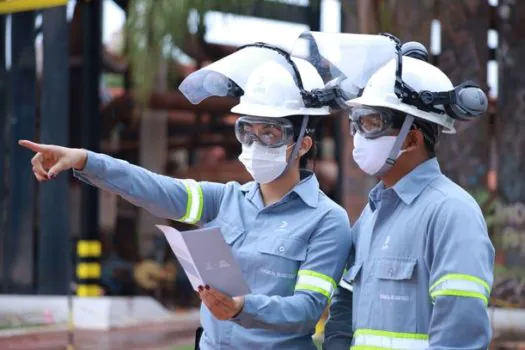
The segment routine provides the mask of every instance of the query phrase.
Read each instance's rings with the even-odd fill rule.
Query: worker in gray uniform
[[[373,75],[359,97],[348,101],[354,145],[353,157],[362,170],[381,179],[369,194],[368,204],[352,228],[353,249],[350,253],[348,269],[333,299],[325,329],[324,350],[353,349],[357,350],[380,349],[487,349],[490,343],[491,331],[487,309],[493,278],[494,251],[480,207],[466,191],[442,174],[435,153],[441,132],[454,133],[454,120],[470,121],[487,110],[487,97],[474,83],[467,82],[455,87],[442,71],[425,61],[426,49],[418,44],[411,54],[401,56],[402,50],[398,43],[398,56]]]

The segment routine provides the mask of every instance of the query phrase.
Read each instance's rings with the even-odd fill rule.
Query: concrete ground
[[[187,325],[175,322],[168,322],[161,324],[152,324],[108,331],[95,331],[77,330],[73,337],[73,348],[68,348],[68,333],[66,329],[36,330],[31,330],[7,337],[0,337],[0,349],[4,350],[67,350],[157,350],[186,350],[193,349],[193,340],[195,329],[193,324]]]
[[[138,326],[108,331],[95,331],[77,330],[74,334],[74,347],[68,349],[68,331],[63,327],[53,327],[34,329],[4,330],[0,331],[0,349],[5,350],[121,350],[193,350],[194,335],[197,325],[193,322],[179,320]],[[492,343],[491,350],[525,350],[525,342],[499,340]]]

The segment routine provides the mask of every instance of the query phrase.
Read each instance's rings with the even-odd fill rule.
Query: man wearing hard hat
[[[487,109],[487,98],[481,89],[468,82],[455,87],[442,71],[426,62],[420,50],[418,58],[402,56],[399,44],[397,57],[376,72],[367,83],[360,97],[348,101],[354,145],[353,156],[360,168],[368,174],[379,176],[381,180],[370,192],[367,206],[351,230],[355,250],[351,252],[347,272],[334,296],[325,330],[324,349],[487,349],[492,338],[487,309],[493,278],[494,251],[481,210],[473,198],[464,190],[441,173],[435,153],[437,143],[442,132],[454,133],[454,120],[469,121]]]

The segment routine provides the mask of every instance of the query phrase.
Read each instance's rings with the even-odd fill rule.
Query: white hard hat
[[[402,102],[395,92],[396,68],[398,62],[394,58],[374,73],[367,83],[360,97],[347,101],[347,104],[352,107],[361,105],[373,107],[382,107],[396,110],[433,123],[440,125],[444,127],[443,132],[448,133],[455,133],[454,123],[454,119],[446,114],[442,114],[430,111],[425,111],[420,109],[415,106]],[[412,57],[402,56],[402,81],[418,93],[422,91],[449,91],[455,89],[449,78],[438,68],[424,61]],[[437,105],[435,109],[444,110],[443,105]]]
[[[253,116],[268,117],[282,117],[294,115],[328,115],[330,112],[329,107],[325,106],[317,108],[310,108],[306,107],[299,89],[294,79],[293,72],[278,62],[274,61],[268,61],[255,68],[248,78],[239,104],[232,108],[233,113]],[[292,57],[300,75],[305,90],[320,89],[324,88],[324,83],[321,77],[315,68],[307,61],[303,59]]]

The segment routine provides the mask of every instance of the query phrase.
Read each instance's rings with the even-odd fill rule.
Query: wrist
[[[232,315],[231,319],[234,319],[238,317],[242,312],[244,308],[244,297],[243,297],[234,298],[234,299],[237,306],[237,310],[235,314],[233,315]]]
[[[75,153],[76,151],[78,154],[76,163],[72,167],[76,170],[81,171],[85,168],[87,161],[88,156],[87,151],[88,150],[82,149],[75,149]]]

